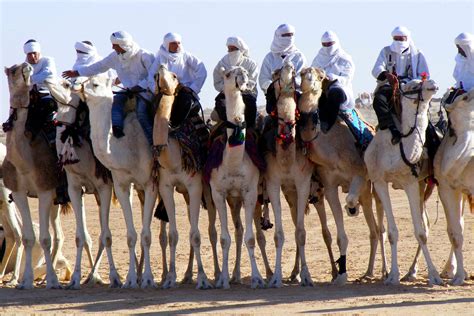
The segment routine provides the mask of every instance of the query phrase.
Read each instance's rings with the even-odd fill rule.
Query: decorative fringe
[[[165,208],[163,200],[161,199],[158,204],[155,210],[154,217],[160,220],[165,222],[169,222],[169,220],[166,208]]]
[[[225,135],[221,135],[214,140],[211,145],[209,150],[208,159],[207,159],[203,169],[203,179],[205,183],[209,183],[212,170],[220,166],[222,162],[223,158],[223,154],[226,144],[226,140]]]
[[[69,136],[68,136],[65,142],[61,152],[59,155],[59,163],[61,170],[67,165],[78,163],[80,161],[79,158],[76,153],[74,148],[73,137]]]

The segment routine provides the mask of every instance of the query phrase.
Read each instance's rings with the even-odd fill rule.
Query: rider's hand
[[[67,79],[77,77],[80,75],[78,71],[72,70],[67,70],[62,73],[62,77]]]

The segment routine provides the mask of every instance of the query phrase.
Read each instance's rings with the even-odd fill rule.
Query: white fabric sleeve
[[[153,63],[148,70],[148,74],[147,85],[148,89],[153,93],[155,93],[156,86],[155,79],[155,75],[158,71],[159,66],[160,62],[158,57],[156,58],[155,58]]]
[[[147,72],[147,76],[144,77],[138,84],[141,88],[146,89],[150,86],[149,85],[150,71],[155,59],[154,55],[148,52],[142,52],[141,58],[142,64]],[[154,73],[152,73],[153,77]],[[150,90],[153,91],[155,90]]]
[[[372,70],[372,75],[377,79],[380,74],[384,71],[387,71],[387,66],[386,64],[384,50],[382,49],[378,57]]]
[[[418,58],[417,73],[417,79],[421,79],[421,75],[423,72],[427,72],[425,73],[428,74],[428,80],[430,76],[429,70],[426,59],[422,52],[420,50],[418,53]]]
[[[259,82],[261,88],[265,94],[268,88],[272,82],[272,71],[270,62],[271,54],[270,52],[264,59],[261,67],[260,74],[258,78]]]
[[[342,60],[341,60],[336,63],[337,67],[338,73],[331,75],[333,76],[332,80],[337,79],[341,84],[345,86],[351,83],[354,75],[355,69],[354,65],[352,61],[348,59],[344,59]]]
[[[187,63],[188,65],[191,69],[193,73],[193,81],[189,88],[190,88],[197,94],[199,94],[207,76],[207,72],[204,65],[201,60],[191,55],[190,55],[188,60]]]
[[[223,92],[224,88],[224,80],[223,76],[221,72],[221,67],[223,67],[222,63],[220,60],[217,65],[215,67],[213,73],[213,80],[214,88],[219,92]]]
[[[258,68],[257,63],[253,62],[252,61],[251,67],[249,67],[248,71],[249,75],[248,90],[255,96],[257,96],[258,92],[257,88],[258,70]]]
[[[113,52],[103,59],[96,62],[87,66],[82,66],[78,68],[78,72],[80,76],[84,76],[88,77],[99,74],[105,72],[110,69],[113,68],[115,59],[117,55]]]
[[[40,84],[44,82],[47,78],[55,78],[56,74],[56,69],[55,64],[53,59],[48,57],[43,57],[44,61],[42,61],[42,66],[39,72],[31,76],[31,83],[34,84]]]

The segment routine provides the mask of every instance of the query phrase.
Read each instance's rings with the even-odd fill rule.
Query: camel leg
[[[285,198],[287,201],[289,205],[291,217],[296,231],[297,223],[297,198],[296,194],[292,194],[288,193],[289,194],[284,194]],[[296,250],[294,262],[294,266],[290,275],[289,279],[291,282],[296,281],[298,281],[298,277],[300,272],[300,255],[297,240],[295,237]]]
[[[26,192],[13,192],[13,198],[20,212],[23,223],[22,230],[22,242],[25,249],[25,266],[22,278],[20,282],[17,286],[18,289],[33,289],[33,281],[34,277],[32,263],[32,251],[35,244],[35,235],[33,230],[33,226],[29,207]]]
[[[152,183],[149,183],[145,189],[145,198],[143,210],[141,238],[142,260],[140,261],[144,262],[144,271],[141,277],[141,282],[140,286],[142,289],[147,288],[156,288],[157,286],[154,280],[153,274],[151,270],[150,250],[151,242],[151,223],[153,216],[153,209],[156,201],[157,193],[154,189]]]
[[[415,236],[418,242],[422,249],[428,269],[429,284],[434,284],[439,285],[443,283],[432,261],[429,251],[427,247],[427,235],[428,227],[423,227],[423,216],[421,212],[420,206],[421,202],[420,199],[419,186],[417,181],[406,186],[405,191],[408,197],[409,201],[412,218],[413,223],[415,232]]]
[[[73,208],[75,214],[76,224],[76,258],[73,275],[72,275],[70,283],[66,287],[66,289],[80,289],[81,271],[82,253],[85,243],[86,245],[86,252],[89,254],[91,250],[91,240],[86,228],[86,216],[84,206],[83,204],[82,189],[80,185],[76,185],[72,180],[71,177],[68,177],[68,192]],[[92,268],[92,261],[91,266]]]
[[[397,254],[398,230],[396,224],[393,214],[388,188],[388,184],[384,182],[374,182],[374,186],[379,197],[381,201],[386,214],[387,219],[388,237],[391,247],[391,270],[384,282],[386,284],[394,285],[399,284],[399,272]]]
[[[208,212],[209,223],[208,228],[208,232],[212,250],[213,255],[214,271],[214,278],[216,281],[220,273],[220,269],[218,260],[217,247],[217,232],[215,224],[216,222],[217,211],[214,204],[212,200],[212,195],[209,184],[203,184],[203,193]]]
[[[330,258],[331,267],[332,281],[336,280],[338,273],[337,266],[336,266],[332,249],[332,238],[331,233],[327,224],[327,218],[325,209],[324,200],[320,199],[314,206],[316,208],[317,212],[321,225],[323,239],[325,243],[328,252],[329,260]]]
[[[181,283],[186,284],[192,284],[193,271],[194,255],[194,250],[191,242],[190,245],[188,264],[184,277],[181,282]],[[190,198],[188,193],[184,194],[183,195],[186,203],[188,220],[191,226],[190,207],[190,202],[189,200]]]
[[[162,253],[162,272],[161,279],[163,284],[164,282],[168,273],[167,256],[166,247],[167,249],[167,234],[166,230],[167,222],[163,221],[160,221],[160,227],[159,238],[160,246]]]
[[[346,260],[346,256],[348,244],[348,239],[345,230],[344,225],[343,214],[341,205],[339,201],[338,190],[337,186],[331,186],[329,187],[325,187],[325,195],[330,207],[334,217],[336,225],[337,231],[337,243],[339,248],[340,254],[340,258],[335,262],[339,263],[339,269],[338,274],[336,278],[333,283],[337,285],[344,285],[347,281]]]
[[[451,282],[452,285],[462,285],[466,277],[463,262],[462,248],[463,246],[463,227],[462,204],[462,193],[452,189],[441,181],[439,187],[439,192],[446,216],[447,222],[447,228],[448,234],[456,260],[457,270]]]
[[[278,288],[282,287],[282,269],[281,265],[282,255],[282,250],[284,242],[284,234],[282,222],[280,194],[280,184],[272,181],[267,181],[267,191],[274,214],[275,227],[274,238],[275,245],[276,249],[276,257],[274,273],[268,284],[269,287],[274,287]]]
[[[169,221],[169,230],[168,235],[170,250],[170,259],[169,270],[165,279],[162,286],[165,289],[176,287],[176,265],[175,261],[176,253],[176,248],[178,241],[178,234],[176,222],[175,206],[174,197],[174,187],[169,183],[165,183],[165,180],[161,176],[159,185],[160,189],[160,195],[163,200],[168,215]]]
[[[451,279],[454,277],[455,272],[457,268],[457,265],[456,260],[454,254],[454,249],[455,248],[451,247],[449,255],[445,265],[441,273],[440,272],[440,277],[444,279],[444,278]]]
[[[418,245],[414,258],[410,267],[406,275],[402,278],[401,277],[401,281],[404,281],[413,282],[417,280],[417,269],[418,271],[417,265],[421,252],[421,247]],[[428,237],[428,220],[427,213],[425,209],[423,200],[424,198],[424,193],[426,185],[425,185],[423,181],[419,181],[420,203],[420,208],[422,211],[422,215],[424,227],[426,227],[426,232]]]
[[[230,247],[231,239],[228,228],[227,209],[225,197],[225,192],[220,192],[215,189],[216,186],[211,183],[212,194],[213,200],[219,214],[220,221],[221,225],[221,233],[220,240],[222,251],[222,256],[223,260],[222,267],[222,271],[218,278],[216,282],[216,288],[223,288],[228,289],[230,288],[229,281],[229,270],[228,266],[229,252]]]
[[[43,249],[46,265],[46,289],[57,289],[61,288],[56,274],[54,269],[53,258],[51,251],[51,236],[49,230],[49,221],[51,217],[51,210],[53,207],[53,198],[54,194],[52,190],[48,191],[38,192],[39,205],[40,229],[40,243]],[[59,239],[64,237],[58,234],[62,234],[62,230],[58,231],[55,231],[56,237],[59,241]],[[56,252],[57,254],[60,250],[59,243]],[[56,229],[59,227],[55,227]]]
[[[313,286],[313,283],[306,261],[305,245],[306,241],[306,232],[304,224],[305,212],[310,191],[310,177],[308,177],[306,182],[300,182],[296,185],[297,191],[297,224],[296,228],[295,237],[299,249],[301,261],[300,284],[302,286]]]
[[[6,246],[4,257],[0,265],[0,284],[2,280],[14,249],[16,249],[15,263],[13,273],[11,278],[6,285],[11,286],[16,286],[20,275],[21,260],[24,248],[22,242],[21,227],[17,216],[17,212],[15,206],[8,202],[8,197],[5,188],[0,188],[0,198],[3,204],[1,211],[5,213],[2,217],[5,221],[3,224],[5,229],[5,233],[7,233],[6,225],[13,237],[8,239],[6,234],[5,236]]]
[[[91,286],[97,284],[104,284],[102,280],[98,271],[102,258],[105,246],[102,242],[102,238],[99,238],[99,243],[97,252],[96,256],[94,260],[90,256],[89,261],[91,261],[91,270],[89,274],[84,282],[84,284]],[[97,190],[94,195],[96,202],[99,207],[99,221],[100,226],[102,235],[104,227],[102,216],[100,216],[101,212],[109,212],[110,208],[111,192],[111,186],[104,185],[97,188]],[[108,193],[109,197],[108,200],[101,202],[100,196],[98,192],[104,190],[110,192]]]
[[[190,201],[189,207],[190,213],[190,222],[191,226],[190,237],[190,244],[192,245],[196,259],[198,272],[197,277],[197,289],[209,289],[213,287],[208,280],[203,267],[201,255],[200,251],[201,241],[199,228],[198,223],[199,221],[200,205],[202,193],[202,188],[201,179],[198,177],[193,177],[194,183],[188,186],[187,190],[188,190]]]
[[[363,211],[366,222],[369,229],[370,248],[369,261],[367,270],[361,279],[373,279],[374,275],[374,266],[378,243],[378,231],[372,208],[372,195],[370,191],[370,185],[367,181],[360,196],[360,201]]]
[[[235,262],[234,268],[230,282],[236,284],[241,284],[241,273],[240,269],[241,265],[242,247],[244,230],[240,214],[242,206],[242,203],[236,199],[231,199],[229,204],[230,206],[231,214],[235,230],[236,257]]]
[[[380,245],[382,261],[382,278],[387,278],[388,274],[387,269],[388,264],[387,264],[385,248],[385,243],[387,235],[385,230],[384,219],[384,212],[383,208],[382,203],[375,189],[371,191],[375,201],[376,210],[377,218],[377,222],[378,230]]]
[[[262,215],[261,208],[260,210],[261,205],[257,204],[254,211],[254,222],[256,233],[257,243],[260,249],[265,268],[266,276],[267,281],[269,281],[273,274],[273,272],[271,269],[266,251],[266,240],[262,227],[260,223],[261,219],[261,213]]]
[[[245,235],[244,240],[247,247],[248,252],[251,265],[251,288],[265,288],[265,283],[258,269],[255,256],[255,236],[253,230],[254,213],[257,200],[257,190],[250,190],[244,191],[243,189],[241,193],[244,198],[243,201],[245,212]],[[255,177],[255,180],[253,186],[249,184],[250,188],[251,187],[257,188],[258,182],[258,177]]]
[[[118,180],[120,178],[115,176],[114,181],[114,188],[118,199],[122,208],[123,215],[126,223],[127,229],[127,244],[129,248],[129,268],[125,282],[122,286],[122,288],[138,288],[136,266],[136,255],[135,250],[137,239],[137,233],[135,229],[133,220],[132,209],[130,203],[130,184],[120,184]]]
[[[65,238],[62,227],[61,222],[61,207],[59,206],[53,205],[51,209],[50,222],[53,229],[54,234],[54,238],[52,256],[53,268],[56,270],[61,270],[56,266],[59,260],[64,268],[65,266],[65,274],[64,281],[70,281],[72,276],[73,271],[72,267],[69,262],[64,256],[62,250]]]

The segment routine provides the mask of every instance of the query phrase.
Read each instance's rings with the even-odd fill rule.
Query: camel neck
[[[410,134],[401,140],[403,144],[405,155],[410,163],[417,163],[421,158],[423,151],[423,146],[426,138],[425,136],[425,132],[428,125],[428,118],[427,114],[428,108],[428,102],[420,102],[417,113],[416,107],[408,106],[403,107],[402,116],[402,124],[401,128],[404,135]],[[412,129],[413,131],[409,134]]]
[[[301,96],[299,102],[299,111],[307,113],[317,111],[320,94],[310,91],[312,92],[304,92]]]
[[[27,88],[26,88],[19,90],[10,95],[10,106],[13,108],[17,108],[28,107],[29,101],[29,92]]]
[[[154,145],[164,145],[168,143],[169,122],[171,114],[172,107],[176,96],[170,95],[162,95],[159,104],[158,108],[155,115],[153,133],[153,141]]]
[[[244,117],[245,105],[242,96],[241,92],[238,90],[231,91],[225,90],[226,115],[227,121],[232,122],[230,123],[237,124],[242,122],[246,119]]]

